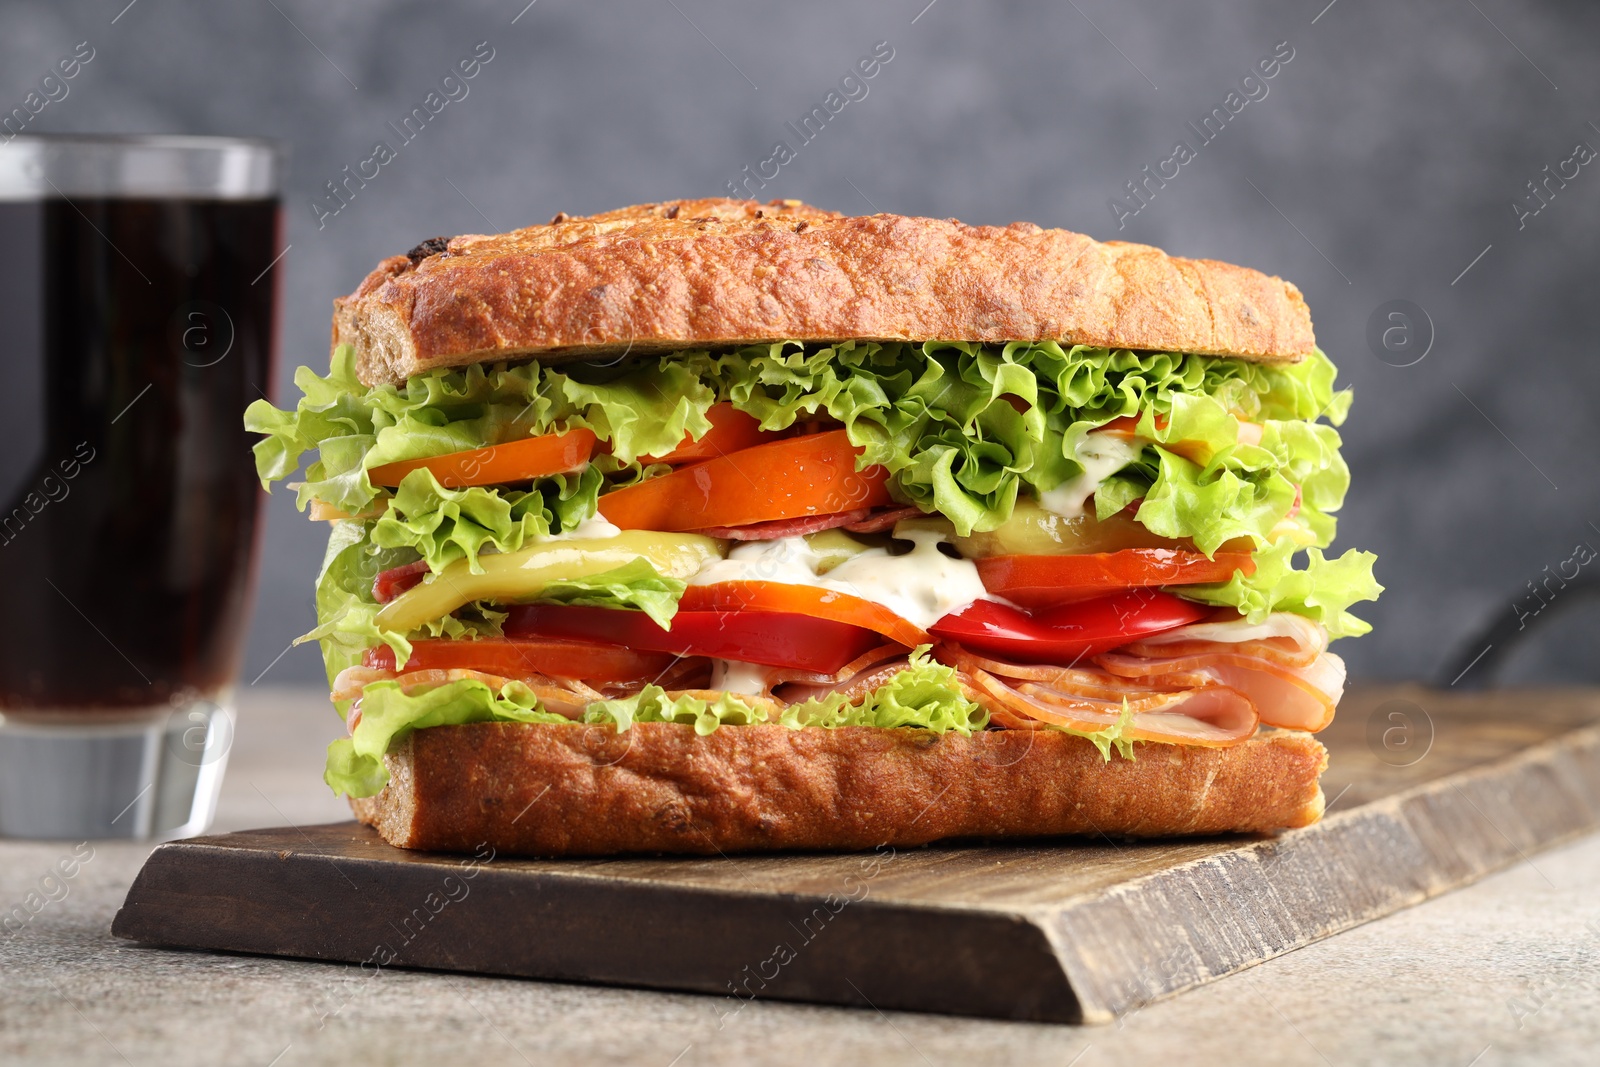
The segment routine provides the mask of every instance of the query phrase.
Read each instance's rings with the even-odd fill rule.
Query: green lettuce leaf
[[[844,343],[819,346],[785,342],[720,353],[682,352],[616,365],[494,365],[432,371],[396,386],[363,387],[355,377],[353,352],[341,347],[326,378],[302,368],[295,378],[305,395],[291,414],[259,401],[247,413],[247,426],[266,435],[255,450],[263,481],[286,477],[313,448],[299,500],[320,499],[355,514],[381,496],[365,473],[377,464],[462,450],[585,426],[610,444],[583,475],[544,480],[528,492],[486,488],[445,491],[424,471],[409,476],[371,532],[379,549],[412,549],[434,569],[491,550],[506,551],[591,514],[602,485],[654,475],[637,457],[668,450],[685,435],[705,432],[709,406],[725,399],[774,430],[820,414],[840,421],[863,453],[859,463],[887,466],[896,496],[948,517],[959,534],[995,529],[1008,519],[1019,495],[1043,493],[1081,475],[1076,446],[1085,434],[1120,416],[1134,416],[1155,445],[1103,482],[1095,500],[1101,517],[1141,500],[1136,519],[1161,536],[1191,539],[1207,553],[1234,537],[1320,549],[1331,543],[1349,477],[1335,429],[1348,409],[1350,393],[1334,391],[1335,369],[1321,352],[1289,365],[1042,343]],[[1289,605],[1345,628],[1349,597],[1377,589],[1376,583],[1326,561],[1298,572],[1286,561],[1217,596]],[[1259,445],[1238,441],[1241,418],[1264,426]]]
[[[298,368],[293,379],[303,395],[293,413],[279,410],[264,399],[255,401],[245,410],[245,429],[266,435],[253,449],[262,486],[270,490],[270,482],[286,477],[298,469],[303,453],[321,447],[327,441],[349,436],[371,436],[375,430],[363,396],[367,391],[356,378],[353,347],[342,346],[334,352],[329,376],[321,377],[307,367]]]
[[[1117,722],[1096,731],[1087,731],[1059,725],[1051,725],[1047,728],[1087,739],[1094,744],[1106,762],[1110,762],[1113,747],[1123,759],[1135,759],[1134,741],[1124,735],[1133,722],[1133,713],[1124,697],[1122,711]],[[1166,744],[1174,742],[1146,742]]]
[[[1326,559],[1319,548],[1308,548],[1306,568],[1296,570],[1293,565],[1298,546],[1285,539],[1255,553],[1256,572],[1247,577],[1237,571],[1228,583],[1182,586],[1181,593],[1186,599],[1235,608],[1257,624],[1275,611],[1286,611],[1306,616],[1326,627],[1331,639],[1368,633],[1371,626],[1348,612],[1348,608],[1355,602],[1376,599],[1383,589],[1371,573],[1376,555],[1352,549],[1335,559]]]
[[[611,445],[611,459],[622,464],[634,464],[640,456],[665,453],[676,447],[686,436],[703,437],[711,425],[706,413],[717,400],[714,386],[703,375],[710,363],[705,353],[680,353],[628,365],[614,372],[603,368],[572,368],[571,376],[546,372],[551,381],[559,381],[563,398],[579,412],[582,423]],[[575,375],[582,373],[592,380],[582,381]]]
[[[365,473],[376,464],[472,449],[532,435],[586,427],[610,442],[610,453],[595,464],[607,474],[639,477],[638,456],[669,450],[686,433],[704,433],[709,406],[725,398],[775,430],[822,412],[844,423],[853,441],[866,450],[861,463],[887,465],[902,497],[949,517],[962,535],[1004,523],[1020,490],[1047,491],[1082,472],[1069,443],[1115,417],[1148,414],[1193,419],[1182,398],[1207,397],[1205,437],[1218,437],[1234,413],[1254,420],[1342,420],[1349,395],[1333,393],[1333,366],[1319,351],[1300,363],[1284,365],[1063,345],[1053,342],[1007,344],[846,342],[817,348],[785,341],[713,356],[703,352],[674,353],[615,367],[568,365],[563,371],[536,363],[434,370],[397,386],[362,387],[355,377],[353,352],[341,346],[326,379],[302,368],[295,379],[305,394],[292,414],[258,401],[247,413],[247,427],[268,436],[257,445],[258,469],[265,482],[290,474],[308,449],[320,449],[300,493],[357,513],[379,495]],[[1229,469],[1260,469],[1241,459]]]
[[[320,643],[330,684],[341,670],[359,663],[366,648],[387,643],[402,665],[412,650],[407,635],[380,629],[375,622],[380,606],[372,594],[373,583],[379,572],[415,561],[417,553],[404,549],[386,549],[373,545],[368,537],[371,522],[341,521],[330,523],[330,538],[316,582],[317,627],[296,640],[296,644],[313,639]]]
[[[614,608],[628,608],[642,610],[661,627],[668,628],[677,610],[679,600],[688,585],[682,580],[661,575],[648,560],[640,558],[614,569],[587,577],[550,582],[541,592],[536,602]]]
[[[1008,518],[1019,491],[1045,492],[1082,473],[1073,445],[1083,434],[1120,416],[1171,417],[1178,422],[1157,440],[1177,440],[1180,433],[1199,433],[1204,440],[1234,447],[1238,420],[1342,420],[1349,396],[1332,392],[1333,366],[1320,351],[1297,364],[1265,365],[1234,360],[1017,341],[1000,347],[947,341],[920,345],[849,342],[812,349],[788,342],[739,350],[716,360],[721,394],[774,430],[822,411],[845,424],[853,442],[865,450],[861,461],[889,468],[900,496],[950,519],[960,535],[995,529]],[[1277,486],[1244,490],[1236,483],[1273,465],[1269,449],[1236,447],[1212,463],[1232,474],[1215,493],[1239,509],[1230,522],[1266,526],[1266,502],[1279,503]],[[1205,535],[1174,510],[1165,515],[1173,536]],[[1292,490],[1278,514],[1292,505]]]
[[[1208,555],[1228,540],[1247,536],[1260,546],[1277,539],[1276,529],[1299,503],[1298,519],[1319,547],[1328,545],[1335,531],[1331,513],[1342,505],[1350,473],[1338,452],[1340,439],[1331,427],[1303,421],[1265,420],[1259,446],[1238,441],[1239,422],[1214,396],[1172,396],[1167,425],[1158,427],[1151,410],[1140,416],[1139,432],[1158,443],[1096,493],[1096,515],[1103,519],[1142,497],[1136,520],[1161,537],[1190,538]],[[1183,442],[1189,455],[1197,446],[1210,454],[1204,466],[1164,446]]]
[[[708,735],[722,725],[747,725],[766,721],[765,712],[752,708],[735,694],[723,693],[711,702],[687,693],[671,695],[657,685],[649,685],[638,693],[625,698],[591,703],[585,710],[584,721],[588,723],[612,725],[620,732],[628,730],[633,723],[652,723],[667,722],[693,726],[698,735]]]
[[[441,486],[431,471],[422,468],[405,475],[386,511],[372,527],[372,541],[381,548],[413,548],[435,574],[459,559],[466,559],[474,573],[483,573],[477,556],[488,547],[500,552],[516,551],[529,541],[571,528],[593,514],[603,478],[597,467],[590,466],[578,472],[539,479],[531,491],[503,490],[481,487],[451,489]]]
[[[912,651],[907,666],[867,695],[853,702],[836,693],[787,706],[778,721],[794,729],[812,726],[832,728],[843,726],[916,727],[939,733],[954,731],[967,736],[988,724],[988,713],[964,696],[956,686],[954,669],[928,658],[929,646],[923,645]]]

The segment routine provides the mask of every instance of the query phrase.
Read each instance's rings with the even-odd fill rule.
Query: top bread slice
[[[1176,258],[1148,245],[1099,241],[1073,232],[1020,223],[998,228],[898,215],[846,216],[793,201],[702,199],[639,205],[588,217],[565,217],[505,234],[436,238],[380,263],[353,294],[335,301],[332,344],[352,344],[364,384],[397,383],[430,369],[532,356],[547,361],[793,340],[823,342],[843,340],[1004,342],[1035,340],[1234,357],[1263,362],[1295,361],[1315,346],[1309,312],[1298,288],[1282,279],[1222,262]]]

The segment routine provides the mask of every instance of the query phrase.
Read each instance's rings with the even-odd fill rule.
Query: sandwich
[[[391,844],[406,848],[546,856],[869,848],[940,840],[1085,835],[1117,838],[1276,831],[1320,818],[1326,751],[1312,736],[1334,717],[1346,672],[1328,642],[1368,630],[1348,609],[1379,594],[1369,552],[1325,556],[1349,479],[1336,430],[1350,406],[1293,284],[1248,269],[1021,223],[996,228],[887,214],[853,218],[794,202],[706,199],[649,204],[492,235],[433,238],[383,262],[335,308],[329,373],[300,368],[293,411],[258,401],[247,413],[263,484],[294,476],[299,506],[331,530],[316,586],[318,640],[345,731],[329,746],[325,781]]]

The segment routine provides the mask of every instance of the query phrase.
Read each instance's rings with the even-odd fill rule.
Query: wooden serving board
[[[1461,693],[1391,688],[1350,693],[1324,737],[1333,761],[1324,781],[1330,812],[1318,825],[1277,836],[1143,842],[1075,839],[1000,845],[947,845],[859,854],[762,855],[712,859],[524,860],[414,853],[395,849],[356,823],[252,831],[164,844],[150,856],[113,924],[116,936],[151,943],[353,962],[696,991],[723,996],[730,1012],[751,996],[1044,1021],[1098,1022],[1449,890],[1600,825],[1600,692]]]

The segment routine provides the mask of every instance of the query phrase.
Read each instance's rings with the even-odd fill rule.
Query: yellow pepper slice
[[[375,618],[380,629],[407,634],[476,600],[513,601],[535,598],[549,583],[599,574],[643,558],[665,577],[687,579],[709,561],[721,557],[725,549],[718,540],[697,534],[630,531],[608,538],[582,538],[541,542],[513,552],[478,556],[483,573],[473,574],[466,560],[460,560],[388,603]]]

